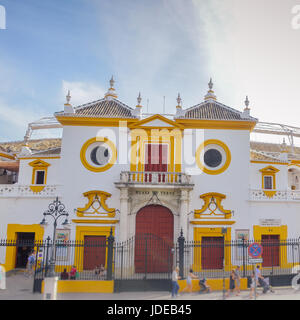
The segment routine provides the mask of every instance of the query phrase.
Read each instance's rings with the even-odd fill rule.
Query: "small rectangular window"
[[[273,177],[271,176],[264,176],[264,189],[273,189]]]
[[[37,171],[36,174],[36,184],[44,184],[45,175],[45,171]]]

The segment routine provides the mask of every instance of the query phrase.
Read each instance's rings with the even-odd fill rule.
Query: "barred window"
[[[273,177],[271,176],[264,176],[264,189],[273,189]]]

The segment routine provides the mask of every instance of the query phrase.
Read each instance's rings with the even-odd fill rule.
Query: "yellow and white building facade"
[[[273,234],[280,240],[299,237],[300,207],[300,160],[291,159],[284,145],[278,156],[253,157],[256,151],[251,151],[250,134],[259,120],[250,115],[248,98],[242,112],[220,103],[214,93],[212,82],[209,83],[209,90],[201,103],[188,108],[182,108],[180,95],[177,99],[176,112],[173,117],[157,114],[149,116],[144,115],[139,94],[137,106],[131,107],[118,100],[113,80],[105,98],[76,107],[71,106],[69,95],[63,111],[54,114],[63,127],[61,146],[39,152],[30,149],[25,143],[20,152],[14,154],[0,153],[2,162],[18,162],[18,182],[0,184],[0,238],[14,240],[23,236],[41,240],[53,235],[51,225],[45,228],[40,225],[44,212],[57,196],[65,206],[71,223],[67,236],[71,240],[83,240],[87,236],[108,236],[112,227],[116,242],[125,241],[138,233],[151,232],[168,238],[176,242],[181,230],[186,240],[197,241],[209,237],[223,237],[227,240],[252,239],[259,240]],[[0,260],[9,270],[16,268],[16,249],[0,247]],[[289,264],[288,259],[282,255],[280,264]],[[231,255],[226,255],[226,259],[231,259]],[[231,260],[232,265],[239,263]],[[224,227],[227,232],[222,234]],[[2,175],[5,169],[0,169]]]

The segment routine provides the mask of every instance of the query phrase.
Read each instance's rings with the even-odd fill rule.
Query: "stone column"
[[[187,190],[181,190],[180,203],[180,214],[179,229],[179,233],[182,228],[183,234],[183,235],[187,241],[188,239],[188,221],[189,203],[189,191]]]
[[[128,188],[124,187],[125,188],[120,188],[120,213],[119,232],[119,241],[123,241],[127,240],[128,236]]]

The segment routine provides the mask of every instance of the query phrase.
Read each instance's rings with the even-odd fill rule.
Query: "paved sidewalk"
[[[104,293],[66,293],[57,295],[57,300],[135,300],[153,300],[160,301],[173,300],[169,292],[123,292],[121,293],[106,294]],[[0,300],[42,300],[44,295],[32,292],[33,286],[33,278],[27,278],[22,274],[20,273],[15,275],[13,274],[7,277],[6,282],[7,286],[7,290],[0,290]],[[300,291],[296,291],[291,288],[274,288],[275,293],[262,294],[260,289],[258,289],[259,295],[256,300],[300,300]],[[196,300],[222,300],[222,292],[213,292],[209,294],[199,294],[195,293],[189,294],[188,293],[182,294],[174,300],[181,300],[185,301]],[[249,291],[242,291],[239,296],[232,295],[225,300],[249,300]]]

